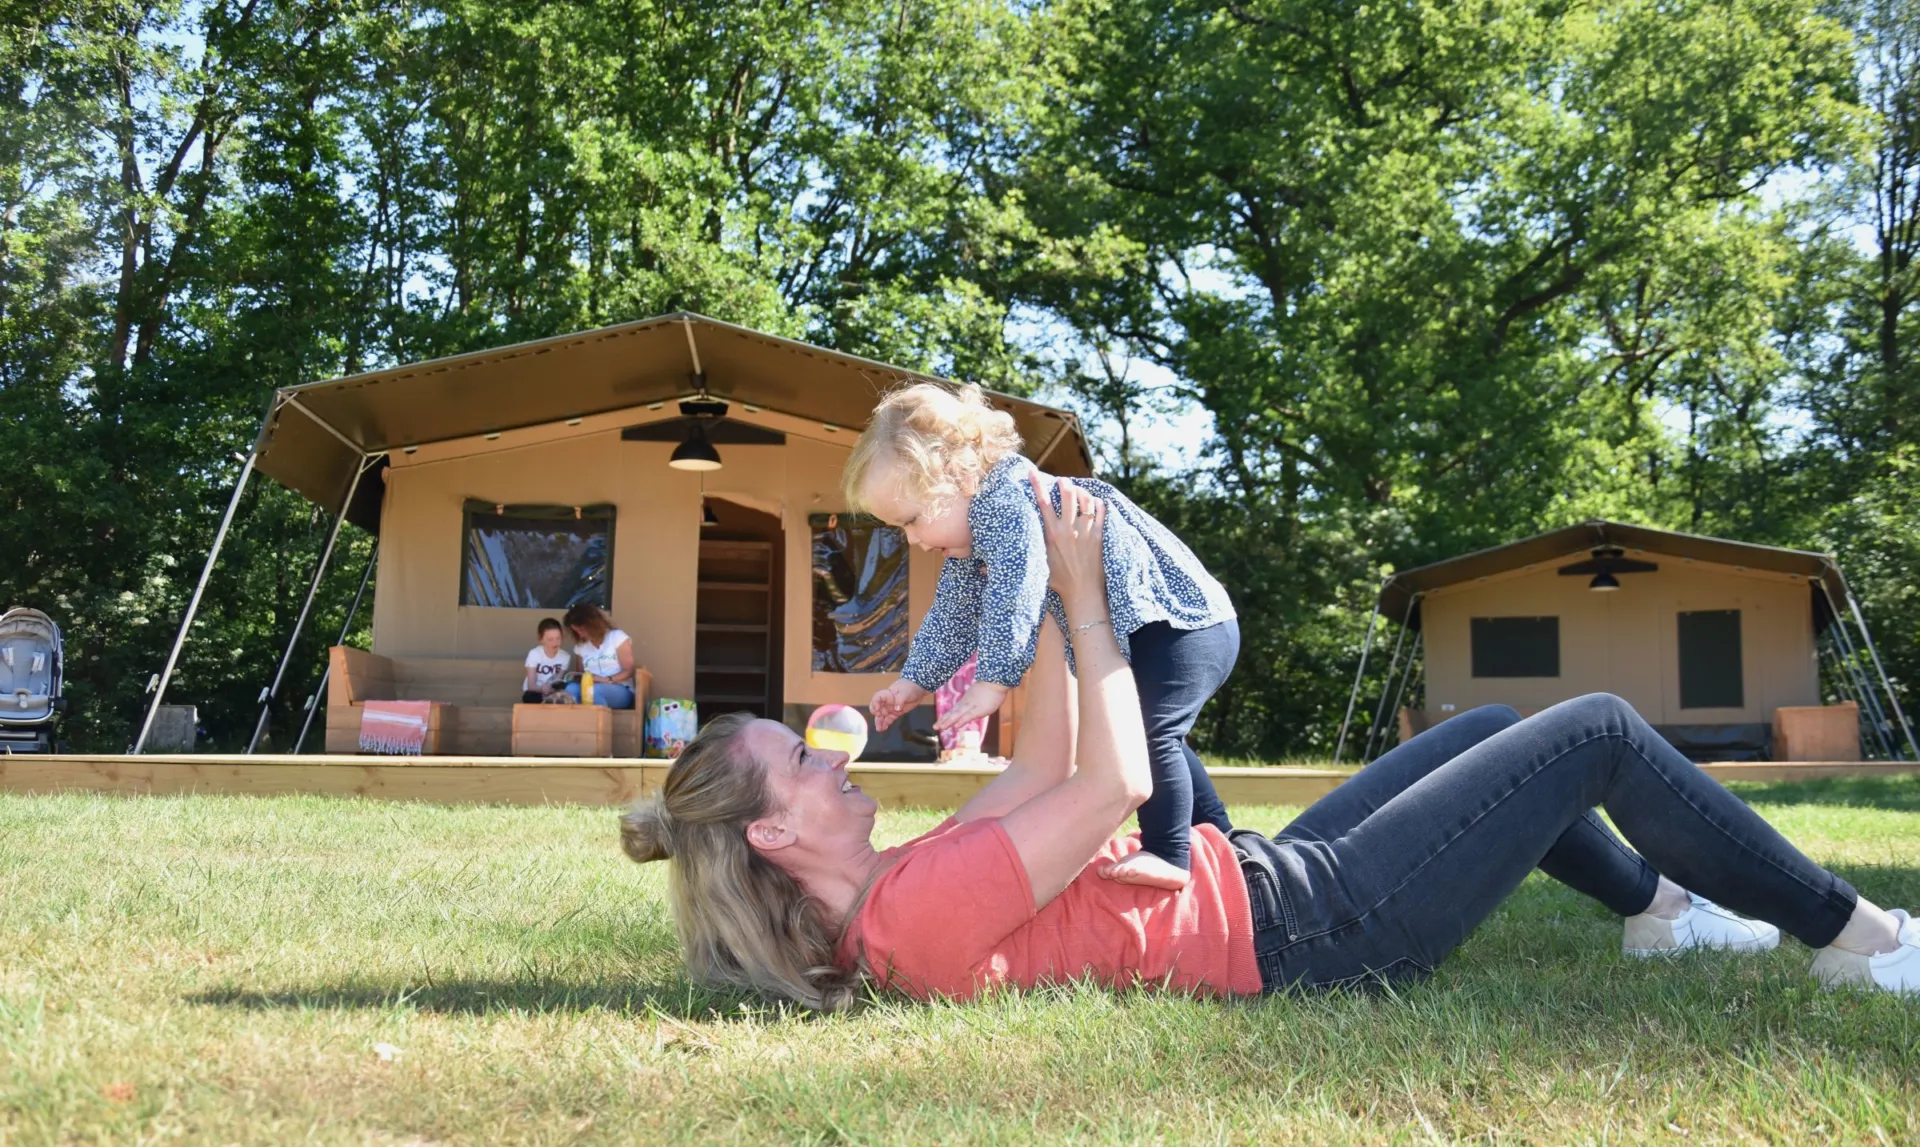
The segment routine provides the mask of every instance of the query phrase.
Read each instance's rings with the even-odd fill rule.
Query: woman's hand
[[[1038,503],[1049,563],[1049,585],[1060,595],[1072,626],[1095,623],[1107,617],[1106,586],[1103,546],[1106,504],[1065,478],[1055,479],[1060,499],[1060,510],[1054,510],[1037,470],[1028,473]]]

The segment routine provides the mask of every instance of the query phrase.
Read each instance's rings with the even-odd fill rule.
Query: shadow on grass
[[[1808,781],[1761,783],[1757,782],[1741,782],[1728,786],[1746,802],[1758,804],[1797,805],[1824,805],[1878,809],[1887,811],[1920,812],[1920,773],[1895,776],[1834,778]]]
[[[183,996],[189,1004],[256,1011],[327,1011],[344,1010],[411,1011],[455,1015],[545,1014],[601,1011],[639,1016],[658,1015],[680,1020],[703,1021],[761,1016],[771,1021],[783,1013],[754,995],[707,990],[683,978],[655,983],[464,979],[438,980],[425,984],[404,984],[348,982],[271,990],[219,988]]]

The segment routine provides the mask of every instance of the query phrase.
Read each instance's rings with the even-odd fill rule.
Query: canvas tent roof
[[[1600,520],[1592,520],[1494,547],[1395,573],[1384,582],[1377,603],[1383,617],[1397,622],[1405,617],[1416,630],[1421,622],[1415,602],[1415,595],[1536,564],[1582,554],[1598,546],[1617,546],[1630,551],[1799,575],[1822,583],[1838,607],[1847,608],[1848,590],[1837,564],[1828,555],[1727,540]],[[1820,594],[1815,593],[1816,615],[1824,626],[1826,610]]]
[[[691,396],[699,371],[711,396],[834,426],[863,428],[879,394],[901,381],[934,377],[753,330],[682,311],[646,320],[278,390],[256,448],[258,469],[320,505],[337,509],[364,457],[392,450],[559,422]],[[1091,460],[1081,426],[1071,412],[996,393],[991,401],[1013,415],[1030,453],[1051,472],[1071,476],[1091,475]],[[378,530],[378,482],[363,482],[347,515],[355,524]]]

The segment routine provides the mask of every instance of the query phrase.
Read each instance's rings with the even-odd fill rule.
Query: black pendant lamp
[[[1588,589],[1595,592],[1613,592],[1622,588],[1617,575],[1654,572],[1658,570],[1658,564],[1625,557],[1624,549],[1617,546],[1605,545],[1594,548],[1588,560],[1560,567],[1557,572],[1562,576],[1591,576]]]
[[[722,461],[716,449],[707,441],[703,428],[697,425],[689,429],[688,437],[671,452],[668,464],[673,468],[690,471],[712,471],[722,468]]]
[[[728,404],[707,398],[703,388],[699,398],[681,402],[680,407],[683,418],[687,419],[687,436],[673,451],[669,459],[669,465],[676,469],[701,472],[719,470],[722,466],[721,457],[709,440],[709,427],[727,414]]]

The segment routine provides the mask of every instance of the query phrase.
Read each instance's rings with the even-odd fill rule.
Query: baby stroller
[[[0,615],[0,753],[50,753],[56,751],[55,730],[68,705],[62,694],[63,656],[62,636],[57,625],[44,612],[26,608],[13,608]]]

